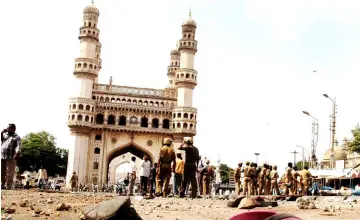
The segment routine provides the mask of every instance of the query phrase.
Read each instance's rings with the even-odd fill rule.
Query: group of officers
[[[169,188],[169,184],[172,173],[175,173],[176,163],[176,158],[175,151],[173,148],[173,140],[170,138],[164,138],[162,147],[159,153],[156,174],[156,196],[161,196],[166,197],[170,192]],[[196,178],[200,159],[198,148],[193,145],[193,137],[184,137],[182,144],[177,149],[185,152],[185,156],[183,174],[179,194],[180,197],[184,197],[189,181],[191,185],[191,197],[196,199],[198,190],[198,182]],[[208,184],[211,182],[206,180],[207,174],[204,183]],[[207,194],[209,190],[205,190]]]
[[[278,180],[279,176],[276,165],[271,166],[265,163],[262,166],[258,167],[256,163],[246,162],[244,168],[242,162],[239,162],[234,174],[235,180],[235,184],[236,194],[240,195],[242,184],[242,195],[280,195],[279,185]],[[301,194],[306,195],[308,192],[311,185],[312,177],[311,173],[308,171],[308,167],[304,165],[304,169],[298,172],[297,166],[293,167],[292,163],[288,163],[284,176],[283,193],[285,195],[294,195],[299,194],[299,189],[301,189]],[[241,174],[243,172],[243,185],[240,180]]]

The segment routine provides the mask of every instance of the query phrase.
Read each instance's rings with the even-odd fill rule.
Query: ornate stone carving
[[[116,144],[117,143],[117,139],[116,138],[112,138],[111,141],[112,144]]]

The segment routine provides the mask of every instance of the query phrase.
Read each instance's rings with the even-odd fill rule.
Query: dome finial
[[[189,8],[189,17],[191,20],[191,8]]]
[[[92,4],[93,6],[94,4],[94,0],[91,0]]]

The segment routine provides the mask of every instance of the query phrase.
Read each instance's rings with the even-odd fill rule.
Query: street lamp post
[[[312,168],[317,167],[317,163],[316,150],[318,139],[318,131],[319,127],[318,120],[308,112],[306,111],[302,111],[303,113],[304,114],[313,118],[312,127],[312,133],[311,150],[311,166]]]
[[[332,130],[331,137],[331,160],[330,165],[332,169],[335,167],[334,149],[335,142],[336,126],[336,98],[332,99],[331,97],[326,94],[323,94],[324,97],[329,99],[331,100],[333,105],[332,106],[332,113],[331,117],[332,121],[331,130]]]
[[[256,157],[256,163],[258,163],[258,158],[260,154],[261,153],[254,153]]]

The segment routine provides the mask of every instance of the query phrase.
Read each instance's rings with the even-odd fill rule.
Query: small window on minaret
[[[92,25],[90,21],[89,24],[90,28]]]
[[[102,137],[101,135],[96,135],[95,138],[96,141],[101,141]]]
[[[188,38],[192,37],[190,36],[192,35],[188,34]]]

